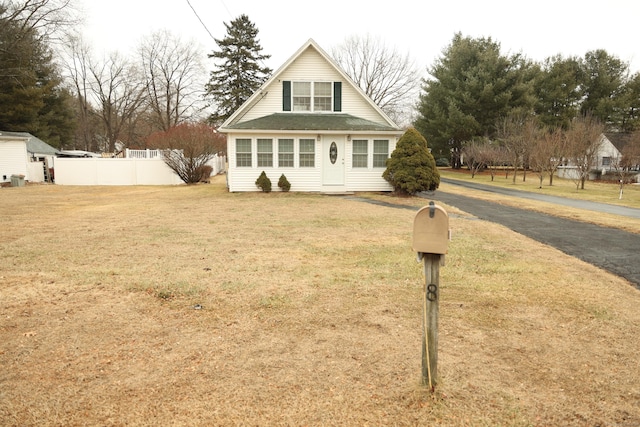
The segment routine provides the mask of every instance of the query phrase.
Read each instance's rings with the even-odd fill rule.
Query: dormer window
[[[341,111],[341,82],[336,82],[283,81],[283,111],[308,112],[322,112]]]

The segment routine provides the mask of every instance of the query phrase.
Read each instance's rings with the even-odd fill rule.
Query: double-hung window
[[[278,139],[278,167],[294,167],[294,139]]]
[[[323,112],[332,111],[333,107],[333,95],[332,90],[333,86],[333,82],[292,82],[292,93],[291,91],[293,111]]]
[[[273,167],[273,144],[272,139],[257,139],[257,163],[258,167]]]
[[[353,140],[353,145],[352,164],[354,168],[367,168],[368,160],[368,140]]]
[[[315,167],[315,139],[299,139],[299,167]]]
[[[389,145],[389,140],[373,140],[373,168],[379,168],[386,167],[386,160],[388,159]]]
[[[251,139],[236,139],[236,167],[252,167],[252,154],[251,149],[252,143]]]
[[[293,111],[311,111],[311,82],[293,82],[292,90],[293,106]]]
[[[314,106],[314,111],[319,112],[332,111],[332,82],[314,82],[313,86]]]

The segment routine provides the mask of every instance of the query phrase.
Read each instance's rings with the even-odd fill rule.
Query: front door
[[[344,150],[345,142],[343,136],[324,136],[322,145],[323,149],[322,162],[323,160],[323,185],[328,186],[344,186],[344,169],[345,155]]]

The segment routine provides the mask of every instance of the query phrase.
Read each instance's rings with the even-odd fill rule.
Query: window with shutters
[[[314,112],[322,112],[341,111],[341,103],[342,89],[341,82],[335,82],[283,81],[283,111]]]
[[[311,82],[293,82],[292,91],[293,107],[293,111],[311,111]]]
[[[332,111],[332,84],[329,82],[315,82],[313,86],[314,88],[314,111]]]

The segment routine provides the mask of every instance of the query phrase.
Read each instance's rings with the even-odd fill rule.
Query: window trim
[[[299,150],[298,155],[299,162],[298,167],[301,168],[315,168],[316,142],[315,138],[298,138],[298,146]],[[303,142],[310,143],[313,150],[311,151],[303,151],[302,148],[303,148],[302,144]],[[303,155],[306,156],[310,156],[303,159]]]
[[[291,168],[295,167],[295,138],[278,138],[278,168]],[[291,142],[291,151],[281,151],[281,142]],[[285,162],[291,164],[283,165],[284,162],[282,157],[283,155],[290,156],[290,161],[288,160]]]
[[[352,139],[352,168],[363,169],[367,169],[369,165],[369,139]],[[356,152],[356,144],[357,142],[359,147],[362,147],[366,150],[363,152]],[[364,158],[364,165],[361,163]],[[355,160],[358,159],[358,161]]]
[[[323,80],[314,81],[312,80],[295,80],[293,81],[287,81],[283,82],[283,110],[301,113],[320,113],[341,112],[341,82],[335,82]],[[310,92],[309,96],[298,96],[295,92],[296,84],[308,83]],[[316,96],[316,84],[326,84],[330,91],[330,95]],[[300,104],[295,103],[296,98],[309,98],[308,109],[299,109]],[[326,108],[320,109],[316,108],[316,100],[323,99],[323,103]],[[338,95],[338,89],[340,92]]]
[[[273,167],[273,138],[256,138],[257,167]],[[268,141],[269,151],[261,151],[261,144],[263,150],[265,146]]]
[[[236,168],[252,167],[253,165],[252,159],[253,155],[252,150],[252,138],[235,138],[235,144],[236,153],[235,151],[236,161]],[[239,151],[239,142],[246,143],[248,142],[248,147],[249,151]],[[247,162],[249,164],[243,164]]]
[[[372,156],[373,154],[372,163],[372,168],[386,168],[386,162],[389,157],[389,139],[373,139],[373,149]],[[376,152],[376,144],[381,142],[386,143],[386,150],[384,153],[380,152]],[[377,165],[376,163],[377,158],[379,163],[379,161],[382,155],[384,155],[384,161],[382,165]]]

